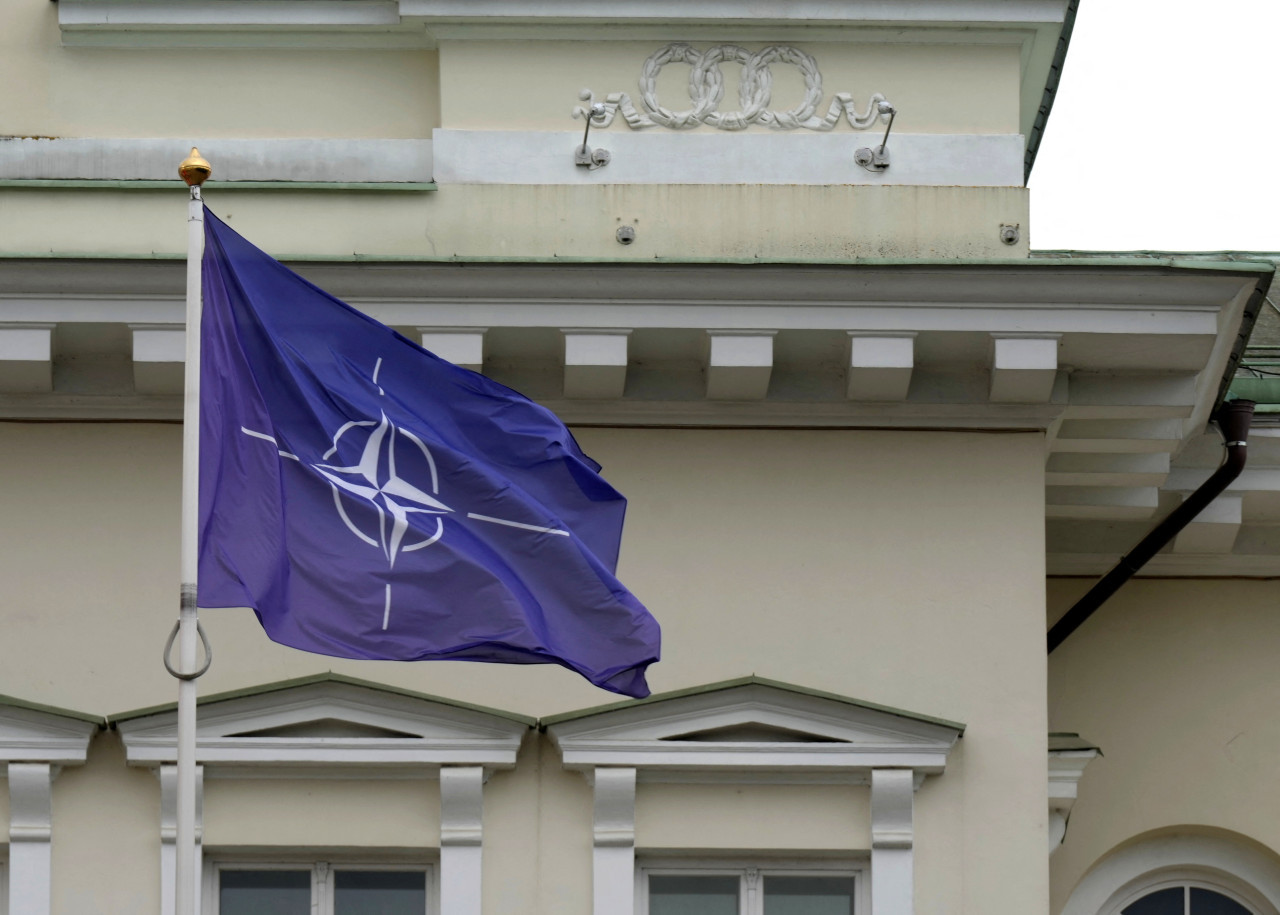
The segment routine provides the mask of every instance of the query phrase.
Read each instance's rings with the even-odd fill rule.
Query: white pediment
[[[673,772],[712,771],[867,774],[872,768],[909,768],[922,773],[942,772],[951,747],[963,731],[963,725],[756,678],[750,678],[547,719],[544,725],[559,749],[566,767],[585,770],[600,766],[634,766],[642,777],[662,777]]]
[[[85,763],[89,741],[102,724],[101,719],[79,713],[39,706],[0,695],[0,763],[17,762],[39,762],[57,765],[72,765]]]
[[[197,709],[197,762],[211,766],[361,766],[435,768],[441,765],[478,765],[494,768],[511,768],[523,737],[534,720],[331,674],[204,698]],[[176,761],[177,712],[171,706],[113,717],[113,723],[121,734],[129,764],[154,765]]]

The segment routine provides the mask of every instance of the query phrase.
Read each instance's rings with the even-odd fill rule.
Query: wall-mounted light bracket
[[[605,105],[597,103],[590,106],[586,118],[586,125],[582,144],[574,150],[574,161],[575,165],[593,170],[603,167],[609,163],[611,155],[607,149],[600,148],[592,149],[588,143],[589,132],[594,118],[603,118],[607,112]]]
[[[864,147],[856,150],[854,159],[857,164],[870,171],[883,171],[889,168],[890,162],[889,152],[886,145],[896,116],[896,109],[888,100],[883,100],[878,103],[878,110],[881,115],[889,114],[889,120],[881,144],[875,147]]]

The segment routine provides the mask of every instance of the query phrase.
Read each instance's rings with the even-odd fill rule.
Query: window
[[[430,915],[434,893],[432,868],[424,866],[399,866],[319,862],[265,864],[227,861],[214,864],[208,885],[207,906],[212,915]]]
[[[1257,915],[1256,910],[1221,886],[1211,886],[1197,882],[1172,881],[1165,885],[1145,888],[1139,895],[1124,902],[1119,910],[1120,915]]]
[[[831,864],[808,862],[762,862],[757,865],[705,866],[686,864],[672,866],[646,866],[641,868],[638,884],[640,915],[855,915],[870,910],[860,898],[866,892],[864,868],[849,864]]]
[[[4,858],[0,857],[0,915],[6,915],[8,908],[8,862]]]

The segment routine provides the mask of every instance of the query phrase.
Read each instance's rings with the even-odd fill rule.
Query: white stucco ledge
[[[634,767],[640,781],[760,780],[800,778],[825,783],[870,783],[873,769],[911,769],[918,785],[925,775],[942,773],[953,744],[964,732],[964,724],[752,676],[544,718],[541,724],[559,750],[565,767],[592,773],[599,767]]]
[[[198,702],[196,762],[206,767],[206,778],[251,775],[265,767],[334,768],[352,767],[367,777],[410,775],[435,777],[442,766],[482,766],[486,772],[513,767],[521,741],[537,722],[520,715],[329,673],[204,697]],[[128,764],[152,767],[176,761],[177,711],[175,703],[111,716],[108,721],[121,733]]]
[[[95,733],[107,725],[101,716],[39,704],[0,694],[0,763],[43,763],[59,766],[83,764],[86,760],[88,744]]]
[[[317,189],[432,190],[432,141],[428,139],[285,138],[281,139],[191,138],[62,138],[0,137],[0,187],[94,187],[109,183],[140,187],[148,186],[169,187],[178,185],[177,166],[195,145],[214,169],[208,186],[223,189]]]
[[[888,142],[893,164],[883,172],[871,172],[857,165],[854,158],[857,148],[877,145],[883,137],[879,130],[818,134],[654,132],[629,133],[619,119],[613,129],[592,129],[589,145],[610,150],[611,160],[607,167],[591,170],[574,165],[573,152],[582,142],[582,130],[570,122],[564,131],[536,131],[437,129],[433,132],[436,179],[443,184],[609,184],[716,185],[731,184],[878,185],[1022,187],[1024,138],[1020,135],[958,135],[895,133]]]
[[[1048,744],[1048,781],[1049,853],[1053,854],[1064,842],[1070,812],[1078,796],[1078,784],[1088,764],[1102,754],[1100,749],[1073,732],[1050,732]]]

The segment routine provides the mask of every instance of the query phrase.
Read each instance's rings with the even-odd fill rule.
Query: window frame
[[[360,855],[342,854],[321,854],[277,854],[269,856],[230,856],[206,857],[202,893],[202,911],[207,915],[219,915],[220,901],[220,875],[223,870],[309,871],[311,880],[311,915],[333,915],[335,870],[418,872],[425,874],[426,903],[423,915],[439,915],[439,861],[373,853]]]
[[[771,876],[806,877],[851,877],[855,880],[854,907],[856,915],[871,915],[871,869],[869,855],[842,855],[838,857],[755,855],[736,854],[732,855],[703,855],[691,857],[659,857],[647,856],[636,862],[635,915],[649,915],[648,877],[656,876],[740,876],[739,915],[763,915],[763,893],[754,893],[759,904],[753,907],[749,878],[752,871],[760,878]]]
[[[1199,888],[1223,895],[1247,909],[1253,915],[1274,915],[1275,910],[1262,895],[1238,878],[1221,872],[1192,867],[1162,869],[1145,875],[1128,883],[1108,901],[1098,915],[1120,915],[1126,907],[1151,894],[1163,890],[1177,888]],[[1184,915],[1187,910],[1187,897],[1184,893]]]

